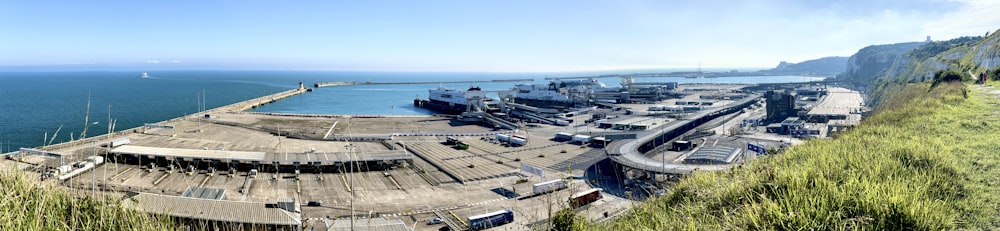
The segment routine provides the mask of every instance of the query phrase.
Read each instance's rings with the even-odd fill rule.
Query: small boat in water
[[[147,78],[149,77],[147,72],[143,71],[141,77],[143,78]]]

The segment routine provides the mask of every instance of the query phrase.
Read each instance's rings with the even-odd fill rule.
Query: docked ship
[[[593,79],[585,80],[573,80],[569,81],[559,80],[552,81],[548,84],[518,84],[510,91],[502,92],[500,96],[505,99],[510,99],[516,103],[539,107],[566,108],[579,108],[592,106],[594,95],[598,93],[607,92],[615,92],[620,91],[620,88],[607,87],[602,83]]]
[[[457,115],[467,111],[477,111],[493,112],[499,110],[498,103],[494,100],[486,96],[486,92],[482,91],[480,87],[471,87],[465,91],[454,89],[450,89],[442,87],[429,90],[429,95],[428,99],[414,99],[414,106],[430,109],[438,112]]]

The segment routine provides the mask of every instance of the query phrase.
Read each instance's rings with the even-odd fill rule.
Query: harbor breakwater
[[[498,79],[496,80],[478,80],[456,81],[420,81],[398,82],[375,82],[369,81],[365,82],[347,81],[327,82],[323,82],[315,83],[314,86],[318,88],[323,87],[339,86],[360,85],[388,85],[411,84],[445,84],[468,83],[485,83],[508,82],[531,82],[535,79]]]
[[[218,107],[200,112],[187,115],[159,122],[157,123],[165,123],[178,121],[186,119],[196,119],[207,114],[240,112],[255,108],[306,92],[309,89],[300,87],[260,97]],[[109,134],[84,138],[56,144],[37,147],[37,149],[50,151],[61,149],[67,147],[82,145],[90,143],[110,142],[114,136],[121,136],[131,132],[135,132],[143,126],[120,130]]]

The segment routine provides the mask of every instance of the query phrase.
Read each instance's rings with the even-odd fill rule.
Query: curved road
[[[631,168],[660,173],[677,174],[687,174],[697,170],[715,171],[728,169],[733,165],[684,164],[680,163],[664,162],[646,157],[639,149],[644,147],[648,150],[654,148],[656,143],[663,143],[673,139],[715,118],[738,111],[752,104],[762,96],[756,95],[751,95],[746,98],[725,106],[702,111],[665,125],[653,129],[637,133],[636,139],[616,140],[608,144],[606,151],[613,162]]]

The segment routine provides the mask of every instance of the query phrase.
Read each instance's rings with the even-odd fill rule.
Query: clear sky
[[[696,68],[700,62],[703,67],[773,67],[780,61],[798,62],[828,56],[848,56],[867,45],[925,40],[926,35],[938,40],[985,34],[1000,29],[1000,0],[846,0],[842,1],[778,0],[633,1],[627,0],[598,1],[576,0],[477,1],[171,1],[66,1],[30,0],[26,1],[0,1],[0,66],[35,65],[56,65],[161,66],[165,68],[201,67],[205,68],[418,71],[570,71],[643,68]]]

